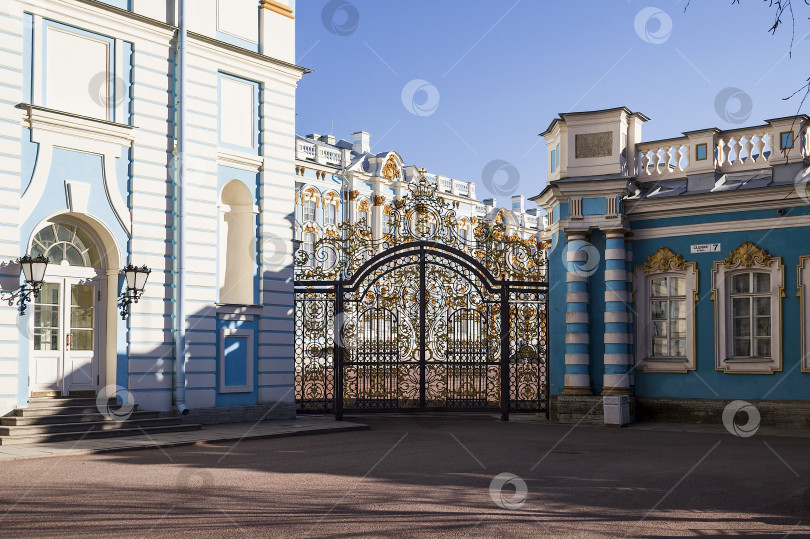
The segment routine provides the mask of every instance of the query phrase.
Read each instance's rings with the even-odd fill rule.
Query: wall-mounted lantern
[[[148,277],[151,271],[146,265],[139,267],[129,264],[121,272],[126,278],[127,290],[120,295],[119,302],[122,319],[126,319],[129,313],[129,308],[132,303],[137,303],[143,294]]]
[[[45,273],[48,263],[48,259],[41,255],[34,258],[28,255],[25,255],[17,260],[21,267],[25,279],[25,283],[21,287],[18,294],[18,303],[21,316],[25,313],[26,307],[26,303],[31,301],[32,297],[37,298],[42,287]]]

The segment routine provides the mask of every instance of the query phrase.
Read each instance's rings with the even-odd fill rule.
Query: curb
[[[159,449],[206,444],[210,443],[239,442],[247,440],[256,440],[336,433],[342,433],[354,431],[367,431],[372,429],[369,425],[355,424],[356,425],[329,428],[317,427],[309,429],[294,430],[279,432],[239,436],[213,436],[209,438],[194,440],[184,440],[165,442],[158,442],[116,447],[104,447],[88,449],[74,449],[52,454],[45,455],[17,456],[1,459],[0,462],[35,459],[85,455],[140,450]],[[48,444],[40,444],[39,448],[46,449]]]

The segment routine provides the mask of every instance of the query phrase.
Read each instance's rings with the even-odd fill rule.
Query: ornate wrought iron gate
[[[547,288],[543,247],[507,234],[506,225],[479,225],[474,245],[453,235],[453,216],[423,176],[405,200],[399,202],[391,217],[391,229],[397,232],[375,247],[362,223],[360,227],[342,226],[342,237],[328,237],[299,253],[295,303],[296,345],[296,399],[299,412],[335,413],[340,418],[344,411],[500,411],[504,418],[516,411],[548,412],[547,333]],[[493,267],[501,278],[493,277]]]

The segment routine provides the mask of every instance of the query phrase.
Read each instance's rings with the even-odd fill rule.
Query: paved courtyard
[[[346,418],[370,425],[372,430],[299,437],[212,443],[193,446],[0,462],[0,529],[3,536],[155,536],[234,537],[483,536],[623,536],[723,534],[797,536],[810,535],[810,438],[761,434],[739,439],[719,427],[690,432],[634,427],[623,429],[561,425],[525,419],[504,423],[487,416],[449,417],[372,417]]]

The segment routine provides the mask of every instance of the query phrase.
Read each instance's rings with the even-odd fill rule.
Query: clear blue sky
[[[773,12],[762,0],[742,0],[739,6],[728,0],[693,0],[684,14],[686,0],[649,2],[617,0],[299,0],[296,7],[297,63],[315,71],[301,80],[297,96],[297,134],[316,133],[350,139],[353,131],[369,131],[374,152],[397,150],[406,162],[453,178],[477,182],[478,198],[511,192],[504,171],[488,182],[481,176],[487,164],[496,159],[512,163],[521,175],[514,194],[537,195],[546,183],[546,146],[539,135],[559,112],[627,106],[652,118],[643,127],[643,140],[674,137],[685,131],[709,127],[728,128],[761,124],[766,119],[795,114],[799,100],[782,101],[810,76],[810,46],[804,36],[810,29],[810,9],[798,0],[796,38],[791,59],[787,57],[790,40],[789,23],[770,36]],[[718,111],[715,100],[729,86],[744,91]],[[642,14],[640,30],[636,32],[636,18],[643,9],[652,7]],[[499,196],[498,204],[508,205],[507,196]]]

